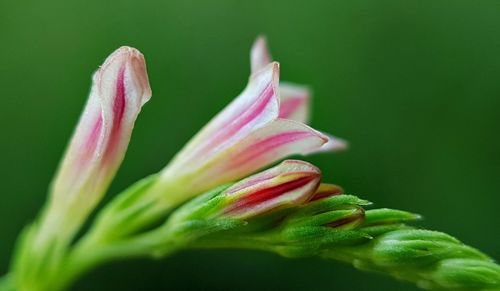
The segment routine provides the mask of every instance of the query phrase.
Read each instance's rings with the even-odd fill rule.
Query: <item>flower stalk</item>
[[[420,219],[419,215],[392,209],[368,209],[370,202],[348,194],[338,185],[321,183],[321,171],[305,161],[287,160],[267,169],[287,156],[342,150],[348,146],[344,140],[308,127],[311,93],[306,86],[279,82],[279,63],[273,62],[264,38],[258,38],[251,51],[251,72],[247,86],[240,95],[201,129],[162,171],[137,182],[119,194],[99,211],[89,229],[80,236],[75,236],[105,193],[124,157],[136,118],[151,94],[143,55],[133,48],[123,47],[114,52],[94,75],[90,96],[49,192],[49,199],[40,218],[22,232],[14,255],[11,273],[0,279],[0,291],[55,291],[68,289],[75,280],[90,270],[110,261],[138,257],[162,258],[184,249],[207,248],[253,249],[272,252],[290,258],[314,256],[346,262],[359,269],[384,273],[396,278],[412,282],[425,289],[476,290],[500,290],[500,267],[490,257],[444,233],[411,227],[408,223]]]

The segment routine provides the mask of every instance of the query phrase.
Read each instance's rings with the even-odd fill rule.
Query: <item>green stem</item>
[[[159,179],[159,175],[152,175],[137,182],[118,195],[101,210],[96,218],[89,231],[89,235],[103,241],[119,241],[138,233],[163,219],[169,214],[170,210],[183,201],[171,198],[180,196],[166,195],[166,193],[175,193],[183,190],[177,181],[167,181]]]
[[[264,236],[258,235],[252,235],[240,236],[234,235],[232,236],[220,236],[204,238],[191,242],[188,246],[189,248],[198,249],[240,249],[253,250],[268,251],[272,252],[275,251],[275,247],[269,243],[269,242]]]
[[[112,261],[137,258],[142,257],[155,257],[156,253],[152,250],[158,249],[161,245],[161,253],[162,257],[172,254],[180,247],[175,234],[160,228],[130,239],[108,242],[99,240],[99,237],[89,236],[84,237],[73,249],[67,258],[66,263],[57,280],[52,286],[53,290],[65,290],[79,278],[91,270],[99,266]]]

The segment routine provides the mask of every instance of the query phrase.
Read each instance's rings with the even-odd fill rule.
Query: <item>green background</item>
[[[500,260],[500,143],[499,132],[500,110],[500,1],[377,0],[353,1],[97,1],[2,1],[0,5],[0,235],[0,273],[6,272],[14,241],[21,227],[33,219],[46,198],[46,189],[86,98],[90,84],[90,75],[110,52],[122,45],[137,46],[146,56],[154,95],[139,117],[127,156],[110,191],[111,195],[140,178],[161,169],[179,148],[206,122],[245,87],[249,71],[249,49],[255,37],[262,33],[268,36],[274,58],[281,62],[282,79],[310,85],[315,90],[312,126],[348,139],[351,144],[350,151],[338,154],[307,157],[323,170],[326,181],[338,183],[348,191],[375,202],[375,206],[405,209],[425,215],[421,225],[448,232]],[[75,290],[209,290],[415,290],[414,286],[382,276],[358,272],[350,266],[314,258],[291,260],[265,253],[236,251],[190,251],[156,262],[144,260],[113,263],[96,270],[78,282]]]

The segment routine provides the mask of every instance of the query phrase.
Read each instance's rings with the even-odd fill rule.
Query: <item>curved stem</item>
[[[98,238],[91,236],[84,237],[73,249],[70,253],[60,277],[58,279],[56,285],[53,285],[54,290],[64,290],[80,277],[91,270],[106,263],[117,260],[129,259],[143,257],[156,257],[155,250],[161,245],[161,255],[166,256],[178,249],[178,245],[175,235],[171,232],[166,232],[162,229],[158,229],[135,237],[131,239],[126,239],[119,241],[110,242],[100,241]]]
[[[189,248],[198,249],[242,249],[251,250],[270,251],[274,251],[273,245],[269,244],[267,239],[262,236],[249,235],[247,236],[238,236],[219,236],[211,238],[210,237],[201,239],[190,243]]]

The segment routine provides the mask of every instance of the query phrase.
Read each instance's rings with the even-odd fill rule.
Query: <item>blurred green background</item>
[[[307,84],[315,90],[312,126],[349,139],[351,150],[342,154],[307,157],[324,171],[325,180],[343,185],[348,191],[375,202],[375,206],[399,208],[421,213],[426,218],[420,225],[448,232],[500,260],[500,136],[500,1],[379,0],[336,1],[63,1],[0,1],[0,174],[2,186],[0,197],[0,273],[6,272],[15,239],[21,228],[35,217],[46,197],[46,189],[86,99],[90,84],[90,75],[110,52],[122,45],[137,46],[146,56],[154,96],[139,117],[127,157],[110,191],[112,195],[138,179],[162,168],[177,150],[213,115],[242,90],[249,74],[249,49],[255,37],[262,33],[267,35],[274,58],[281,62],[282,79]],[[412,285],[381,276],[359,272],[347,265],[313,258],[290,260],[266,253],[235,251],[190,251],[156,262],[146,260],[114,263],[96,270],[78,282],[74,290],[329,290],[417,290]]]

